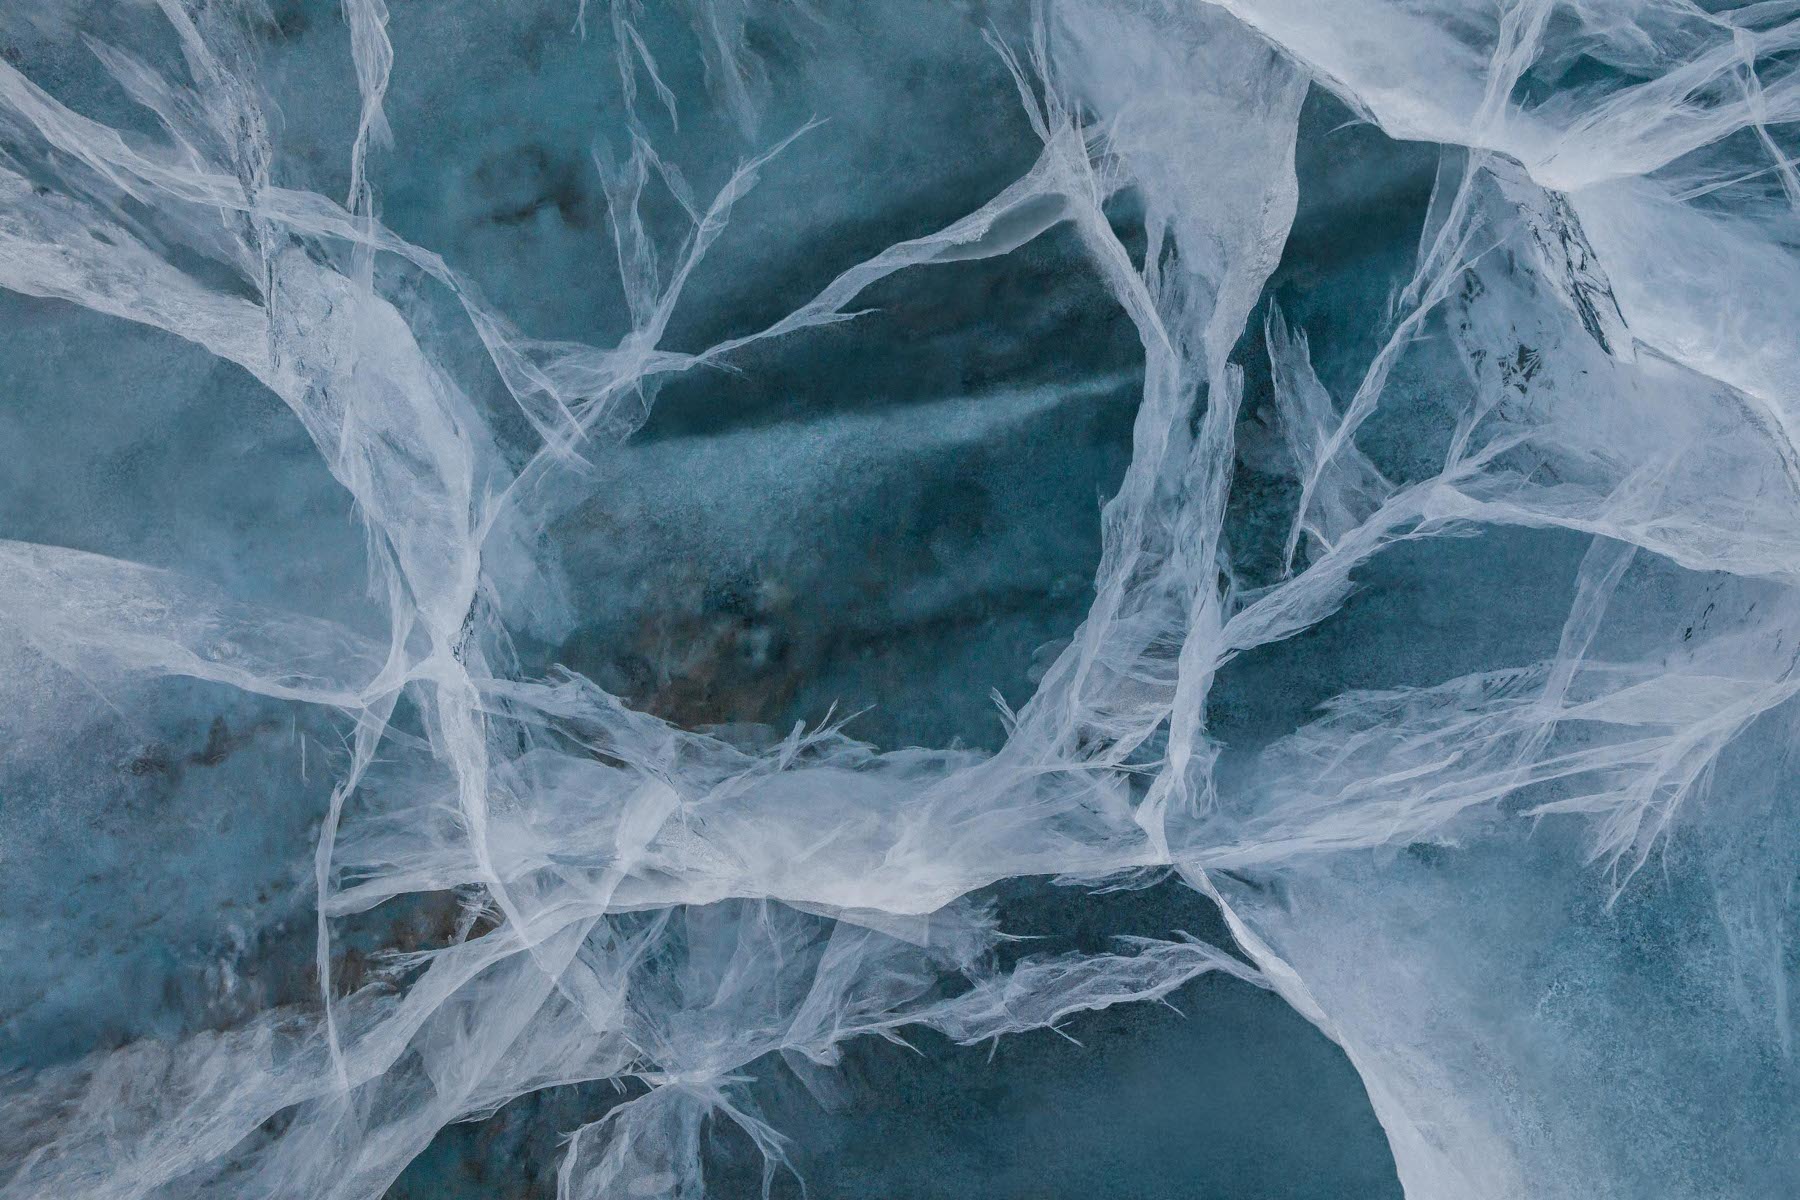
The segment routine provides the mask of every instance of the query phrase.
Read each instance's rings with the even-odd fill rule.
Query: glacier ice
[[[1800,855],[1787,772],[1800,728],[1800,166],[1800,3],[1669,0],[894,0],[585,0],[423,5],[367,0],[21,0],[0,12],[0,514],[0,848],[0,1196],[27,1197],[771,1194],[1097,1194],[1095,1180],[984,1169],[1026,1127],[995,1112],[884,1121],[857,1104],[931,1070],[973,1076],[1023,1038],[1092,1028],[1101,1058],[1063,1083],[1126,1110],[1113,1195],[1192,1194],[1209,1146],[1267,1137],[1250,1126],[1372,1110],[1408,1197],[1779,1197],[1800,1191],[1793,1006]],[[1257,1033],[1200,1089],[1122,1076],[1148,1026],[1103,1023],[1190,994]],[[1346,1153],[1336,1184],[1294,1155],[1280,1195],[1372,1194],[1387,1185]],[[1333,1080],[1322,1034],[1358,1081],[1313,1097],[1224,1104],[1307,1070]],[[854,1137],[920,1144],[945,1167],[854,1166]]]

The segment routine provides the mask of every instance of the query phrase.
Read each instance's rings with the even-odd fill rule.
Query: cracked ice
[[[28,1198],[791,1195],[1229,1195],[1234,1177],[1283,1196],[1774,1198],[1800,1188],[1792,1011],[1799,856],[1789,769],[1800,728],[1800,4],[1631,0],[587,1],[21,1],[0,14],[1,663],[0,881],[0,1196]],[[1056,1130],[1098,1167],[1034,1173],[1025,1144],[1085,1091],[1108,1098],[1113,1125]],[[986,1112],[881,1123],[880,1105],[991,1070]],[[1147,1062],[1182,1045],[1199,1085]]]

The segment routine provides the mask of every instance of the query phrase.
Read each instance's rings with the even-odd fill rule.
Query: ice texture
[[[1,1197],[38,1198],[451,1196],[424,1178],[462,1124],[510,1112],[551,1150],[545,1171],[509,1142],[487,1156],[482,1186],[578,1200],[771,1193],[818,1175],[820,1130],[857,1087],[898,1088],[880,1041],[928,1049],[922,1070],[979,1071],[956,1056],[1214,983],[1284,1001],[1353,1066],[1409,1198],[1758,1198],[1800,1194],[1800,1074],[1794,1056],[1800,849],[1790,772],[1800,727],[1800,4],[1622,0],[521,1],[510,3],[19,0],[0,11],[0,507]],[[1176,1170],[1215,1130],[1175,1110],[1115,1194],[1189,1194]],[[1027,1194],[968,1167],[981,1154],[892,1194]],[[1255,1091],[1306,1027],[1290,1021],[1218,1086]]]

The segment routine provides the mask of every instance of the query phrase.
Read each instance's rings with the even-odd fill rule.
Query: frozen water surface
[[[1800,4],[1622,0],[508,0],[19,0],[0,13],[0,1194],[12,1197],[1047,1197],[1778,1198],[1800,1193],[1794,767],[1800,680]]]

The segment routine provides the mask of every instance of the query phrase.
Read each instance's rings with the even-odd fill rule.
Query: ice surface
[[[1372,1107],[1405,1195],[1446,1198],[1787,1196],[1800,1188],[1792,1009],[1798,844],[1788,780],[1800,687],[1800,169],[1800,5],[1617,0],[1065,0],[997,5],[753,0],[419,5],[22,1],[0,14],[0,238],[7,459],[0,550],[4,851],[0,1193],[8,1197],[394,1197],[516,1187],[560,1198],[765,1194],[806,1178],[824,1194],[1186,1194],[1216,1178],[1178,1139],[1245,1143],[1228,1115],[1113,1047],[1104,1081],[1052,1063],[1045,1032],[1096,1031],[1140,1002],[1179,998],[1288,1068],[1337,1046],[1361,1083],[1322,1093],[1351,1126]],[[1067,1086],[1118,1097],[1117,1178],[982,1173],[983,1149],[936,1173],[819,1146],[896,1135],[857,1100],[1021,1043]],[[1280,1195],[1381,1187],[1348,1148],[1337,1179],[1297,1154]],[[965,1124],[988,1144],[1043,1135],[1011,1091]],[[1258,1090],[1245,1052],[1220,1033],[1218,1095]],[[925,1048],[923,1069],[881,1058],[880,1042]]]

